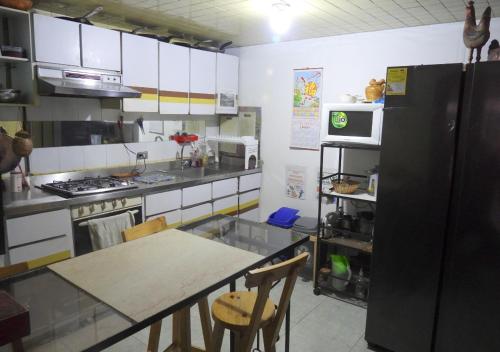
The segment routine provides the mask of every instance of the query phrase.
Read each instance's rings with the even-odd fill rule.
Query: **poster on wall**
[[[310,68],[306,69],[294,69],[293,109],[291,128],[291,139],[290,148],[315,150],[319,150],[320,144],[321,110],[322,80],[323,68]]]
[[[305,191],[307,174],[307,170],[305,167],[297,166],[286,166],[286,195],[290,198],[302,200],[305,200]]]

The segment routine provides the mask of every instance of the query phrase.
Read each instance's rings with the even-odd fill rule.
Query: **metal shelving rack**
[[[372,250],[372,243],[350,238],[346,238],[345,235],[349,235],[349,231],[338,229],[343,236],[339,237],[324,238],[324,230],[321,217],[322,209],[322,202],[323,198],[337,198],[337,200],[346,200],[376,204],[376,196],[372,196],[367,193],[358,192],[354,194],[341,194],[331,191],[325,191],[323,188],[323,181],[327,179],[337,178],[339,180],[343,177],[367,178],[367,176],[358,174],[346,173],[342,171],[342,158],[344,149],[351,149],[379,151],[381,146],[376,145],[341,143],[322,143],[320,151],[320,169],[319,186],[318,209],[318,230],[317,235],[314,262],[315,260],[314,291],[315,295],[324,294],[359,306],[366,307],[366,301],[355,297],[350,292],[342,292],[327,288],[319,285],[319,272],[322,262],[322,245],[345,247],[356,250],[363,254],[371,256]],[[325,148],[338,148],[338,165],[337,172],[332,174],[324,175],[324,152]],[[337,211],[339,206],[339,202],[337,201],[336,205]],[[354,283],[351,278],[350,282]]]

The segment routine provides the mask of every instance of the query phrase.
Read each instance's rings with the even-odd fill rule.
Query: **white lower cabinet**
[[[170,229],[171,228],[175,228],[179,227],[182,223],[182,213],[180,209],[179,209],[172,211],[152,216],[146,218],[146,220],[150,220],[163,216],[165,217],[167,223],[167,227]]]
[[[170,191],[162,192],[145,196],[145,213],[146,217],[157,214],[164,213],[177,209],[181,208],[182,191],[180,189]]]
[[[239,182],[239,192],[245,192],[253,189],[257,189],[261,187],[261,183],[262,173],[254,173],[256,174],[244,175],[246,176],[241,176]]]
[[[238,178],[236,177],[232,178],[213,182],[212,185],[212,195],[213,199],[215,199],[228,196],[230,195],[237,194],[238,190]]]
[[[185,188],[182,191],[182,206],[185,207],[206,202],[212,200],[212,187],[211,183]]]
[[[72,256],[74,255],[73,234],[69,208],[60,210],[42,213],[10,219],[6,220],[6,233],[9,263],[14,264],[25,261],[32,260],[55,254],[60,255],[61,252],[68,252]]]
[[[210,203],[206,203],[191,208],[183,209],[182,212],[182,224],[186,224],[206,218],[212,215],[212,204]]]
[[[9,264],[13,264],[40,259],[51,256],[60,256],[60,259],[71,257],[73,244],[70,240],[69,236],[61,236],[34,243],[12,248],[9,249]]]
[[[214,201],[213,204],[213,214],[215,215],[220,214],[225,215],[236,216],[238,213],[238,195],[234,195],[229,197],[219,199]]]
[[[239,218],[253,221],[260,222],[260,208],[259,204],[260,200],[260,189],[239,194],[239,207],[238,205],[239,210],[238,215],[239,213]]]

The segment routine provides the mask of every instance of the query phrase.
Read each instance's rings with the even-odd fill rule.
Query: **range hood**
[[[142,93],[122,85],[121,80],[121,75],[115,72],[105,73],[98,71],[83,70],[75,69],[51,68],[37,67],[38,94],[46,96],[65,96],[76,97],[99,98],[139,98]]]

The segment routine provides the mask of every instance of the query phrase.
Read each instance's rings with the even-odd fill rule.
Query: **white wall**
[[[316,216],[317,208],[316,188],[319,165],[319,152],[290,150],[290,124],[292,112],[293,69],[309,67],[324,67],[323,88],[323,102],[335,102],[339,95],[345,93],[364,95],[364,89],[371,78],[384,78],[387,66],[450,63],[465,62],[466,50],[462,41],[462,23],[446,24],[339,36],[231,49],[229,53],[240,56],[240,106],[262,106],[261,158],[264,162],[261,212],[263,220],[273,211],[282,206],[290,206],[301,210],[301,216]],[[285,196],[285,167],[287,163],[307,167],[308,175],[307,199],[303,201],[293,200]],[[492,38],[500,38],[500,19],[493,19],[491,25]],[[487,45],[483,50],[483,58],[487,57]],[[331,157],[332,165],[337,160]]]

